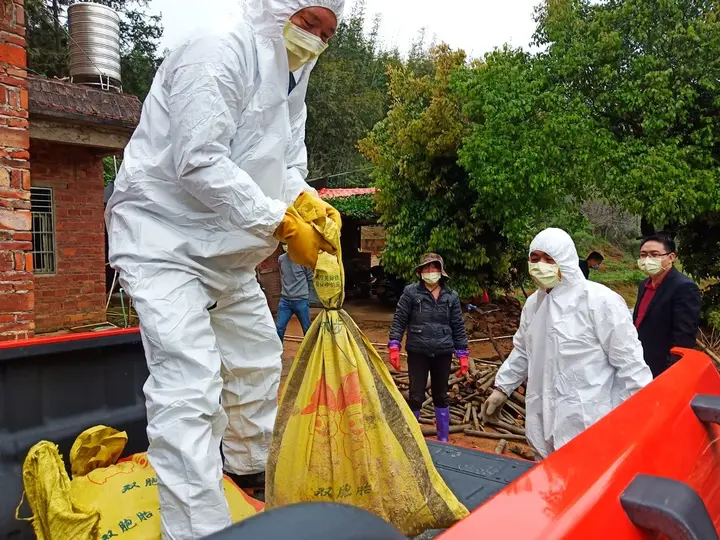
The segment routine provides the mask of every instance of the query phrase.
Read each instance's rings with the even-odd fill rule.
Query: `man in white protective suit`
[[[225,471],[244,486],[264,486],[264,474],[276,413],[282,349],[268,305],[255,276],[255,267],[275,251],[279,240],[287,244],[290,257],[297,263],[314,269],[320,250],[333,251],[317,231],[301,219],[293,205],[299,198],[317,210],[317,216],[339,221],[339,215],[306,184],[307,158],[304,138],[306,115],[305,97],[310,73],[341,18],[345,0],[246,0],[244,18],[225,34],[196,36],[169,55],[159,70],[143,107],[141,121],[127,148],[106,214],[110,264],[119,271],[120,283],[135,301],[150,375],[144,387],[148,416],[149,460],[158,477],[163,539],[172,540],[198,539],[232,525],[223,490],[221,444]]]
[[[605,286],[586,280],[580,268],[574,243],[565,231],[550,228],[539,233],[530,246],[529,273],[540,289],[528,299],[522,312],[520,326],[514,338],[514,349],[498,372],[493,393],[483,405],[482,414],[484,422],[492,422],[514,390],[527,381],[526,404],[526,432],[528,440],[539,456],[545,458],[603,417],[629,397],[652,381],[652,373],[643,360],[643,351],[627,305],[623,299]]]

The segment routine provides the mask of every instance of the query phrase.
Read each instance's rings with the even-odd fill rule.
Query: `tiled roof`
[[[324,188],[318,191],[318,195],[323,199],[329,199],[347,197],[362,195],[371,195],[376,193],[376,188],[359,188],[337,189]]]
[[[139,121],[141,109],[141,104],[136,96],[101,90],[90,87],[58,80],[30,76],[29,81],[29,106],[30,114],[56,117],[99,124],[116,125],[135,129]]]

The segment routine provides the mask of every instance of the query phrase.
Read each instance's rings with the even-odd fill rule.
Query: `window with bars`
[[[31,207],[32,221],[33,257],[34,273],[39,274],[51,274],[56,272],[56,255],[53,188],[37,187],[31,187]]]

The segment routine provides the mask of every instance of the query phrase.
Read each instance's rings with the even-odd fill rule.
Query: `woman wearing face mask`
[[[389,353],[390,363],[396,370],[400,369],[400,350],[403,337],[407,331],[406,349],[408,354],[408,368],[410,383],[410,394],[409,405],[418,419],[425,397],[426,382],[429,373],[431,377],[431,387],[436,416],[438,441],[448,442],[449,434],[448,384],[453,352],[460,361],[462,375],[468,371],[468,341],[459,297],[457,293],[446,287],[445,282],[448,278],[442,258],[436,254],[431,253],[423,256],[416,270],[419,282],[407,286],[399,301],[390,332]]]

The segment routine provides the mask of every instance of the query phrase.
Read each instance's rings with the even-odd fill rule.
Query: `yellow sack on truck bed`
[[[344,298],[343,270],[338,258],[321,252],[315,274],[315,289],[325,308],[314,322],[301,346],[282,392],[267,469],[266,508],[274,508],[300,502],[331,501],[349,504],[366,509],[391,523],[407,535],[417,535],[428,529],[445,528],[466,516],[468,512],[446,485],[433,464],[418,423],[393,381],[381,358],[347,313],[340,308]],[[332,244],[339,249],[339,235],[335,223],[315,220],[315,224]]]
[[[73,479],[69,480],[56,445],[45,441],[37,444],[28,452],[23,471],[23,478],[28,501],[33,514],[33,527],[39,540],[107,540],[117,538],[129,540],[161,540],[157,478],[144,452],[118,462],[127,442],[127,434],[104,426],[97,426],[82,433],[76,440],[70,452],[70,460]],[[224,478],[225,493],[234,523],[250,517],[262,509],[262,503],[253,500],[227,478]]]

